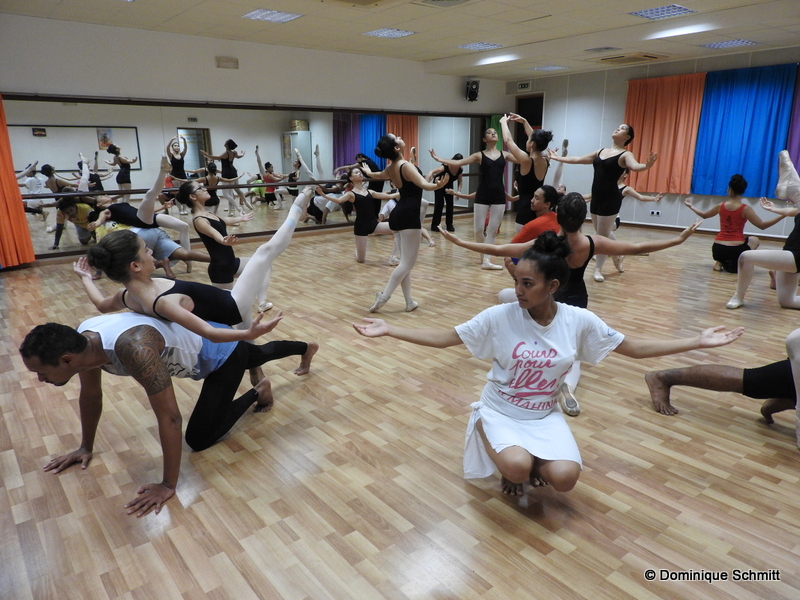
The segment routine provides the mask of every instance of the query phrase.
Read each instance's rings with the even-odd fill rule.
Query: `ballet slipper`
[[[258,307],[258,311],[261,313],[265,312],[273,308],[273,303],[267,301],[259,303]]]
[[[578,416],[581,412],[580,406],[572,391],[567,383],[562,383],[558,399],[559,404],[563,412],[568,415],[573,417]]]
[[[377,292],[375,295],[375,301],[373,305],[369,308],[369,312],[372,313],[376,312],[385,305],[388,301],[390,297],[385,297],[382,292]]]
[[[623,256],[612,256],[612,261],[615,267],[618,271],[618,272],[623,273],[624,269],[622,265],[623,262],[625,257]]]
[[[796,203],[800,201],[800,177],[797,172],[789,154],[787,150],[784,150],[779,153],[779,180],[775,190],[775,196],[780,199],[789,200]]]
[[[563,157],[567,156],[568,152],[569,139],[564,139],[562,142],[562,146],[561,150],[562,152],[561,156]]]
[[[482,262],[481,268],[484,270],[502,270],[503,266],[492,263],[487,259]]]
[[[412,302],[406,304],[405,312],[411,312],[415,310],[419,306],[417,302],[413,301],[410,301]]]
[[[743,302],[737,295],[733,295],[726,305],[726,308],[731,310],[740,308],[743,304]]]
[[[604,277],[601,272],[596,270],[594,273],[593,278],[596,282],[602,282],[604,281]]]

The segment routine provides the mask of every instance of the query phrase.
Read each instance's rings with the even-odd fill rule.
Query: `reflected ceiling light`
[[[242,16],[242,18],[279,23],[284,23],[298,18],[304,15],[300,14],[264,9],[258,9]]]
[[[671,4],[673,5],[669,5],[627,13],[631,15],[652,20],[656,20],[686,15],[695,13],[695,11],[679,5]]]
[[[502,47],[502,45],[490,43],[480,42],[476,42],[472,43],[458,46],[458,48],[469,50],[474,50],[478,51],[487,50],[497,49]]]
[[[364,33],[364,35],[382,38],[388,38],[392,39],[404,37],[416,34],[417,32],[402,30],[395,29],[391,28],[383,28]]]
[[[710,24],[698,24],[696,25],[692,25],[676,28],[666,30],[644,37],[644,39],[649,40],[659,39],[678,36],[686,35],[708,31],[714,30],[718,28],[717,26]]]
[[[545,66],[540,66],[531,68],[531,70],[546,71],[553,71],[567,69],[570,67],[559,66],[555,65],[543,65]]]
[[[500,63],[513,61],[521,58],[517,55],[513,54],[509,54],[503,55],[483,58],[476,62],[476,66],[480,66]]]
[[[703,47],[714,49],[721,49],[734,47],[741,46],[756,45],[756,42],[740,39],[736,39],[723,42],[718,42],[700,45]]]

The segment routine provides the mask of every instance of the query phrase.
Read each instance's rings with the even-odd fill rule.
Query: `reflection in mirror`
[[[296,188],[313,179],[331,182],[336,167],[354,163],[358,152],[373,158],[375,142],[368,133],[359,134],[358,123],[377,117],[354,112],[339,113],[253,107],[210,107],[206,105],[156,105],[16,99],[5,98],[3,102],[9,127],[15,169],[19,174],[31,163],[38,163],[34,181],[20,182],[22,194],[44,192],[41,196],[27,199],[29,228],[37,257],[82,252],[85,238],[72,222],[65,221],[57,251],[53,249],[57,222],[65,220],[55,207],[56,193],[78,188],[80,175],[77,166],[80,152],[87,157],[92,172],[89,191],[105,190],[113,200],[122,201],[119,167],[107,151],[109,144],[118,145],[122,159],[116,162],[130,162],[130,204],[138,206],[172,138],[184,138],[186,146],[184,165],[188,178],[207,177],[208,162],[202,153],[220,156],[228,139],[236,141],[235,180],[229,185],[220,180],[218,214],[231,215],[254,212],[253,219],[232,230],[239,238],[275,230],[282,222]],[[415,124],[418,148],[418,165],[424,174],[437,167],[427,150],[434,147],[439,155],[467,154],[478,146],[474,133],[483,129],[482,117],[394,115]],[[345,226],[354,219],[333,203],[318,200],[319,216],[299,226]],[[256,146],[264,168],[270,162],[274,178],[264,183],[256,155]],[[191,224],[191,216],[173,205],[162,210]],[[357,125],[344,132],[336,128],[337,114]],[[49,178],[40,169],[48,163],[56,170]],[[467,210],[470,202],[456,200],[456,210]],[[473,192],[474,183],[465,179],[464,192]],[[433,211],[433,193],[425,193],[430,205],[429,214]],[[217,175],[222,176],[223,161],[216,160]],[[99,193],[91,193],[85,198],[92,202]],[[342,157],[339,164],[334,164],[334,155]],[[234,192],[231,187],[241,188],[243,195]],[[385,124],[393,115],[382,115]]]

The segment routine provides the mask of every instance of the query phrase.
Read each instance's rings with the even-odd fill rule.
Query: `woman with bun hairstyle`
[[[390,180],[396,183],[399,195],[396,207],[391,211],[388,222],[390,229],[394,232],[400,255],[399,265],[394,269],[384,290],[376,293],[374,304],[369,308],[369,312],[376,312],[387,303],[395,289],[400,286],[404,296],[406,313],[415,310],[418,306],[411,296],[411,271],[417,260],[421,237],[421,221],[420,214],[423,190],[431,191],[444,187],[450,177],[446,173],[437,183],[427,182],[418,167],[406,160],[404,156],[405,144],[403,139],[391,133],[386,133],[378,142],[375,153],[378,157],[391,162],[383,171],[375,173],[362,163],[361,169],[363,174],[372,179]]]
[[[217,187],[220,182],[225,183],[232,183],[238,180],[238,176],[234,179],[228,179],[219,176],[217,166],[214,162],[208,162],[206,166],[206,175],[195,179],[189,180],[173,177],[173,180],[183,184],[189,182],[204,184],[205,188],[208,193],[208,197],[206,201],[205,208],[210,212],[216,215],[220,204],[220,200],[217,191]],[[240,212],[232,200],[232,196],[229,197],[229,211],[233,208],[234,212]],[[238,225],[239,221],[234,222]],[[182,205],[186,205],[185,201]]]
[[[639,172],[648,170],[657,160],[657,154],[650,152],[646,163],[639,163],[631,152],[626,148],[634,138],[634,129],[628,124],[622,123],[612,134],[612,147],[602,148],[592,153],[580,157],[574,156],[558,156],[558,150],[550,150],[550,159],[567,164],[592,164],[594,169],[594,177],[592,182],[590,212],[595,231],[600,236],[615,239],[613,231],[621,207],[622,195],[618,182],[624,170]],[[606,258],[604,254],[597,254],[593,279],[598,282],[605,281],[601,271]],[[619,257],[614,255],[613,260],[618,271],[623,271]]]
[[[713,271],[725,271],[731,273],[738,273],[738,264],[739,256],[745,251],[757,249],[760,244],[759,238],[755,236],[744,236],[745,225],[749,222],[761,230],[768,228],[783,219],[787,215],[779,215],[767,221],[762,220],[751,207],[742,203],[742,196],[746,189],[748,184],[742,175],[736,174],[731,177],[727,190],[728,200],[706,211],[702,211],[693,206],[692,197],[687,197],[683,203],[703,220],[719,214],[720,230],[714,240],[712,247],[712,257],[715,261]]]
[[[121,155],[121,151],[120,147],[114,144],[109,144],[106,151],[113,156],[112,161],[104,161],[111,166],[117,166],[119,170],[116,177],[116,181],[119,186],[119,189],[123,189],[127,190],[131,189],[131,179],[130,177],[131,165],[138,161],[138,156],[131,159]],[[122,197],[126,202],[130,195],[123,195],[115,197],[115,199]]]
[[[506,147],[517,160],[519,165],[519,174],[517,181],[519,198],[516,203],[515,227],[517,232],[526,224],[536,217],[531,207],[531,203],[534,193],[542,187],[549,168],[549,160],[544,154],[553,138],[552,132],[540,129],[534,130],[524,118],[516,114],[511,113],[503,116],[500,120],[503,141]],[[508,121],[513,121],[521,123],[528,137],[525,150],[520,149],[515,142],[508,127]]]
[[[494,128],[487,128],[484,133],[483,139],[485,149],[460,160],[440,159],[432,148],[430,152],[433,159],[447,166],[459,168],[469,164],[479,164],[479,181],[473,207],[473,222],[475,242],[493,244],[505,211],[506,195],[504,175],[507,162],[519,163],[519,160],[511,153],[497,149],[498,135]],[[487,254],[481,257],[481,267],[486,270],[502,270],[503,266],[491,263]]]
[[[556,302],[555,295],[570,275],[566,258],[570,253],[569,243],[552,232],[544,232],[519,260],[515,275],[516,303],[496,305],[485,310],[467,322],[450,329],[414,329],[391,325],[379,319],[364,319],[365,323],[353,325],[361,335],[368,337],[387,336],[424,346],[443,348],[464,344],[474,357],[493,361],[479,402],[474,404],[467,430],[464,454],[465,478],[484,478],[500,470],[502,492],[514,496],[523,494],[523,483],[530,482],[534,487],[549,484],[557,491],[566,492],[575,487],[581,471],[581,458],[576,442],[558,406],[557,395],[562,382],[576,359],[596,364],[613,351],[632,358],[646,358],[727,344],[740,337],[743,327],[726,332],[723,327],[707,329],[695,337],[671,340],[633,339],[616,332],[590,311]]]
[[[235,159],[244,157],[245,151],[239,153],[235,151],[238,146],[232,139],[227,139],[224,145],[226,151],[218,156],[214,156],[202,150],[199,152],[209,161],[219,160],[221,165],[220,174],[222,180],[231,183],[239,180],[239,175],[237,170],[233,163]],[[229,212],[239,212],[241,206],[245,206],[250,209],[252,206],[247,201],[241,189],[235,190],[239,198],[239,206],[237,207],[233,199],[233,189],[225,189],[222,194],[229,200]]]

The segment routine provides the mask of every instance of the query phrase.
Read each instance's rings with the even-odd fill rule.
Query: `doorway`
[[[187,171],[205,169],[206,164],[206,160],[200,153],[201,150],[205,152],[210,152],[210,130],[203,128],[196,128],[190,129],[178,128],[177,133],[185,138],[187,146],[187,151],[185,157],[185,168]]]

